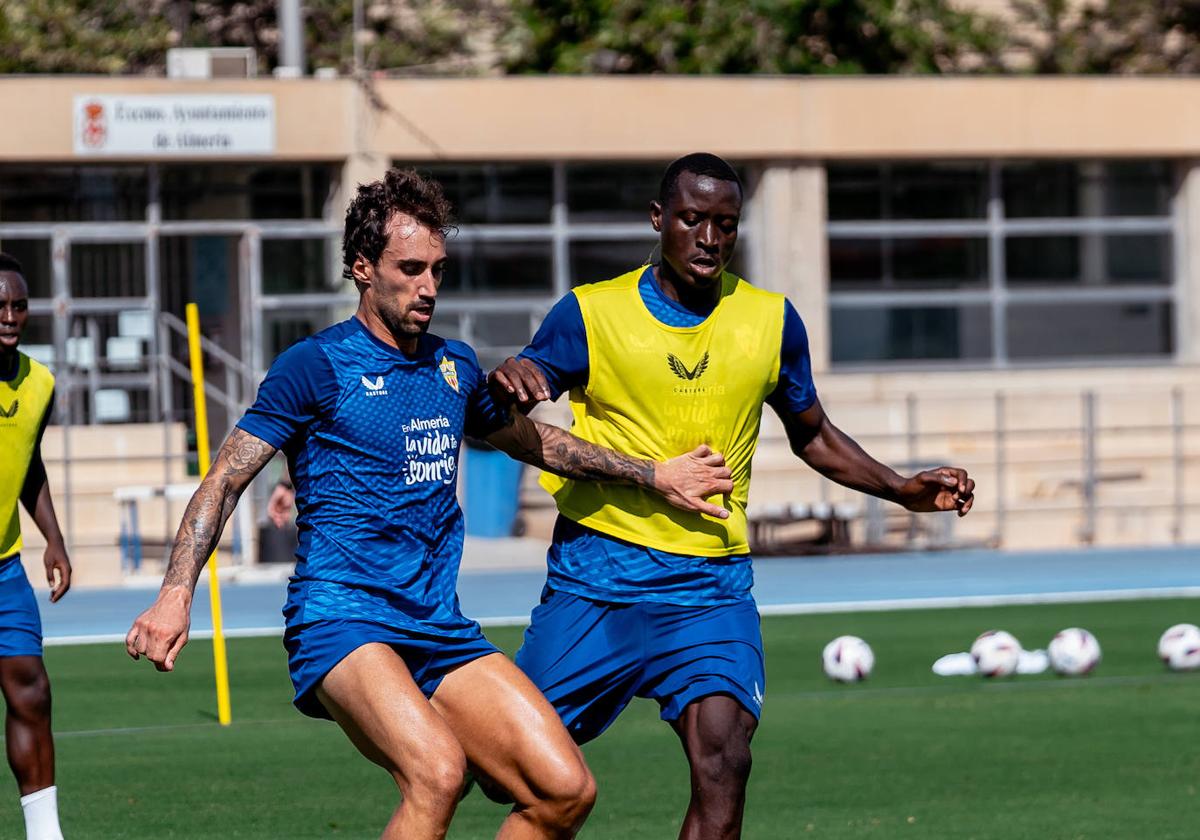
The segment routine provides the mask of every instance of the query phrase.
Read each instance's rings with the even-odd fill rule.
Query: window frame
[[[1137,366],[1179,362],[1187,342],[1186,319],[1182,306],[1183,245],[1179,219],[1179,170],[1175,161],[1169,160],[1170,193],[1166,215],[1047,217],[1005,217],[1002,176],[1004,165],[1027,162],[1022,159],[993,159],[982,162],[987,168],[986,216],[980,219],[825,221],[828,244],[840,239],[894,239],[938,237],[984,238],[988,244],[986,282],[982,287],[955,289],[927,289],[837,290],[829,277],[829,320],[832,325],[834,310],[976,305],[984,304],[990,308],[992,353],[990,360],[946,360],[880,359],[868,362],[829,361],[832,369],[841,372],[871,370],[1014,369],[1095,366],[1096,360],[1055,357],[1013,360],[1008,349],[1007,313],[1010,305],[1049,303],[1168,303],[1172,308],[1171,352],[1160,355],[1103,356],[1104,364]],[[1079,285],[1059,288],[1010,285],[1007,281],[1005,242],[1010,237],[1094,236],[1114,234],[1152,234],[1169,236],[1166,284],[1126,283],[1098,286]],[[1129,162],[1124,160],[1077,159],[1079,165]],[[882,166],[906,163],[883,161]]]

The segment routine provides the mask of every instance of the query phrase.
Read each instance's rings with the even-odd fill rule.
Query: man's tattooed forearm
[[[223,446],[222,452],[226,457],[227,465],[225,471],[227,475],[231,477],[249,474],[253,476],[266,464],[277,450],[260,439],[236,427]]]
[[[262,440],[236,428],[223,445],[212,469],[188,504],[176,536],[163,586],[183,585],[190,588],[194,586],[201,570],[217,545],[225,524],[232,513],[245,487],[277,451]]]
[[[542,442],[541,454],[546,468],[567,478],[583,480],[626,481],[640,486],[653,487],[655,468],[654,462],[624,455],[577,438],[558,428],[538,423],[537,428]]]
[[[177,533],[167,571],[164,577],[164,586],[175,585],[194,586],[201,570],[215,548],[226,521],[233,511],[240,493],[223,491],[218,481],[206,481],[189,502]]]

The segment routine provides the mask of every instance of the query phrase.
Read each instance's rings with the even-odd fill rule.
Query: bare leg
[[[16,656],[12,657],[0,657],[0,688],[7,704],[6,727],[6,747],[8,762],[16,778],[21,796],[55,785],[54,748],[51,729],[51,696],[49,680],[41,656]]]
[[[403,797],[382,835],[385,840],[438,840],[444,838],[464,783],[466,760],[453,732],[416,686],[403,659],[386,644],[370,643],[357,649],[339,663],[323,680],[316,694],[362,754],[391,773]]]
[[[689,762],[691,777],[691,799],[680,834],[681,840],[734,840],[741,836],[746,787],[751,769],[750,743],[757,725],[755,717],[730,696],[717,694],[705,697],[688,705],[673,725],[680,738]]]
[[[446,675],[431,701],[456,735],[471,766],[510,795],[516,804],[496,836],[505,840],[533,840],[574,837],[590,812],[595,800],[595,782],[581,754],[547,700],[511,661],[500,654],[492,654],[468,663]]]

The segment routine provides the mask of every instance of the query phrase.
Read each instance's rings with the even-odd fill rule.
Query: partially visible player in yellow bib
[[[70,586],[71,568],[52,502],[40,449],[41,439],[53,406],[54,379],[48,368],[16,349],[28,318],[28,289],[19,261],[0,252],[0,689],[6,702],[6,748],[8,761],[18,782],[29,840],[60,840],[51,720],[50,682],[43,664],[41,623],[35,597],[20,560],[22,543],[17,504],[24,504],[48,543],[43,558],[53,603],[59,600]]]
[[[553,494],[560,512],[548,558],[548,581],[516,660],[556,708],[579,743],[600,735],[635,695],[655,699],[680,738],[691,769],[691,801],[679,836],[693,840],[740,836],[751,745],[766,687],[758,612],[754,601],[745,512],[763,405],[768,403],[782,418],[794,453],[818,472],[839,483],[919,511],[956,510],[964,516],[973,504],[974,483],[962,469],[943,467],[906,478],[871,458],[825,416],[812,382],[807,335],[798,313],[783,296],[761,290],[726,271],[737,237],[744,193],[734,169],[715,155],[692,154],[673,162],[663,176],[658,199],[650,203],[650,222],[660,235],[662,260],[608,281],[580,287],[555,304],[528,348],[491,373],[492,392],[525,408],[569,391],[574,435],[628,454],[660,460],[705,444],[724,454],[733,482],[726,520],[672,509],[638,488],[586,484],[546,475],[541,483]]]

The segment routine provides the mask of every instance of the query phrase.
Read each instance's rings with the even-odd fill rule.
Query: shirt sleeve
[[[507,412],[495,403],[487,386],[486,378],[473,351],[467,349],[464,353],[464,359],[469,376],[467,380],[469,387],[465,416],[464,431],[467,436],[482,440],[507,425],[508,419]]]
[[[811,407],[816,400],[817,396],[811,370],[811,361],[807,333],[802,320],[790,301],[785,301],[785,306],[779,378],[775,390],[767,397],[767,402],[779,414],[799,413]]]
[[[585,327],[577,296],[569,293],[557,302],[547,315],[528,346],[519,354],[518,358],[531,360],[541,368],[547,379],[552,399],[557,399],[562,393],[575,387],[582,387],[587,384],[589,369],[588,347]]]
[[[293,345],[275,360],[259,388],[255,402],[238,422],[237,426],[279,450],[305,431],[315,419],[328,412],[336,400],[337,384],[332,365],[315,340],[306,340]]]

